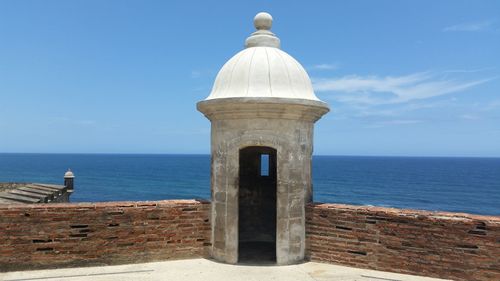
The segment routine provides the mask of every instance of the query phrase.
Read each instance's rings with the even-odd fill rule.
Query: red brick
[[[116,202],[94,203],[22,205],[0,207],[0,234],[3,234],[0,243],[0,270],[27,269],[102,264],[132,263],[170,259],[203,257],[208,251],[206,241],[210,241],[209,203],[193,200],[172,200],[170,201],[142,202]],[[177,237],[170,241],[171,236]]]
[[[434,212],[363,206],[353,206],[338,204],[323,204],[311,204],[307,207],[306,218],[307,255],[311,260],[379,270],[453,279],[458,280],[495,280],[500,273],[500,217],[471,215],[462,213]]]

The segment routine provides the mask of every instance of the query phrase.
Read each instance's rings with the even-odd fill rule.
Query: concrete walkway
[[[232,265],[223,264],[204,259],[193,259],[189,260],[182,260],[137,264],[113,266],[74,268],[0,273],[0,280],[7,281],[21,281],[42,280],[55,281],[59,280],[78,281],[88,280],[125,281],[173,280],[178,281],[222,281],[226,280],[235,281],[295,280],[299,281],[322,281],[326,280],[359,281],[396,281],[403,280],[407,281],[442,280],[431,278],[360,269],[342,266],[309,262],[297,265],[287,266],[266,266]]]

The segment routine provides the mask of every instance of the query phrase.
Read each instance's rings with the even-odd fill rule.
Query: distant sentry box
[[[0,204],[22,204],[45,203],[59,203],[70,202],[70,196],[74,190],[74,179],[75,177],[72,171],[69,169],[64,175],[64,185],[60,185],[41,183],[6,183],[0,184]]]

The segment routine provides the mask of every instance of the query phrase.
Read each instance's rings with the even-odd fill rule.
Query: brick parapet
[[[42,268],[130,263],[185,258],[207,257],[210,244],[210,202],[191,200],[169,200],[165,201],[40,204],[33,204],[0,206],[0,271]],[[458,213],[407,210],[388,208],[315,203],[307,206],[306,217],[307,257],[313,261],[346,265],[355,267],[461,280],[500,280],[500,216],[483,216]]]
[[[306,219],[307,255],[310,260],[314,261],[339,264],[363,268],[459,280],[500,280],[500,217],[473,215],[461,213],[435,212],[337,204],[314,203],[307,206]]]
[[[71,203],[53,204],[33,204],[0,206],[0,271],[23,269],[129,263],[186,258],[193,258],[206,256],[210,242],[209,202],[192,200],[170,200],[166,201],[142,202]]]

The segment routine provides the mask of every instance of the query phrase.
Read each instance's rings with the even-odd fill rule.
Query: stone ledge
[[[210,204],[210,201],[206,200],[190,199],[183,199],[181,200],[171,200],[149,201],[123,201],[101,202],[92,202],[70,203],[49,203],[35,204],[13,205],[0,205],[0,209],[18,210],[25,209],[62,209],[66,208],[71,209],[89,209],[106,208],[110,207],[115,208],[117,207],[122,208],[154,207],[172,206],[193,205],[203,205]]]
[[[487,221],[491,223],[500,224],[500,216],[477,215],[473,214],[438,211],[433,211],[409,209],[402,209],[387,207],[382,207],[359,205],[353,205],[329,203],[314,202],[307,205],[307,207],[317,209],[328,209],[345,210],[363,212],[378,212],[392,215],[408,217],[415,217],[424,216],[432,219],[447,220],[478,220]]]

